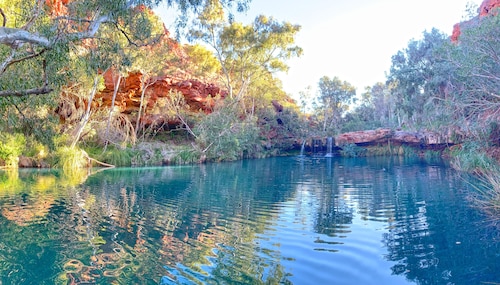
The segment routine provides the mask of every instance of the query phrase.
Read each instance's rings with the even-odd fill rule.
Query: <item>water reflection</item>
[[[0,284],[9,284],[331,284],[467,284],[500,281],[499,243],[494,229],[483,223],[484,217],[467,203],[467,184],[450,169],[437,164],[426,164],[401,158],[348,159],[297,157],[182,167],[127,169],[114,169],[92,175],[79,185],[64,182],[55,172],[0,173]]]

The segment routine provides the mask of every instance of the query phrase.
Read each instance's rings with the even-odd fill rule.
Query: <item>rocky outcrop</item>
[[[386,128],[381,129],[361,131],[345,133],[340,135],[335,138],[335,142],[337,146],[341,147],[348,144],[355,144],[361,146],[365,146],[385,144],[398,145],[405,145],[422,148],[424,149],[429,148],[429,149],[442,148],[455,144],[449,137],[446,137],[434,132],[427,131],[413,132],[397,130],[396,131]]]
[[[206,83],[196,79],[184,79],[177,77],[162,76],[153,78],[149,80],[150,84],[145,91],[145,101],[144,103],[147,108],[153,108],[160,98],[164,98],[168,96],[171,91],[182,93],[191,110],[196,111],[210,112],[214,106],[213,97],[219,95],[223,98],[227,95],[226,91],[211,83]],[[122,79],[122,81],[118,89],[115,101],[115,107],[122,113],[129,114],[133,113],[139,109],[142,91],[141,80],[143,76],[141,73],[135,72]],[[111,104],[114,91],[114,76],[113,72],[109,71],[104,74],[105,84],[105,89],[95,96],[98,101],[102,101],[101,106],[110,106]]]
[[[453,28],[453,31],[451,37],[452,42],[456,43],[459,39],[461,32],[462,29],[468,25],[477,21],[484,17],[494,15],[498,15],[500,8],[500,0],[484,0],[480,6],[478,10],[478,15],[477,17],[465,22],[455,24]]]
[[[383,142],[387,142],[393,135],[393,130],[385,128],[383,129],[371,130],[351,132],[342,134],[336,137],[335,140],[336,145],[339,146],[349,144],[369,144],[367,143],[375,144]]]
[[[500,8],[500,0],[487,0],[483,1],[479,9],[479,16],[480,18],[485,16],[492,15],[498,15],[499,11],[495,8]]]
[[[67,14],[68,9],[66,5],[69,3],[69,0],[45,0],[46,4],[49,8],[50,12],[51,12],[52,16],[62,16]]]

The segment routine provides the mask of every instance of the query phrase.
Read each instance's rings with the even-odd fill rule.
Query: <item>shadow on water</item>
[[[91,175],[82,185],[67,185],[52,173],[24,172],[16,177],[0,173],[0,208],[0,284],[7,284],[259,284],[425,284],[473,284],[500,281],[500,265],[498,233],[484,222],[484,217],[467,203],[468,184],[453,171],[437,162],[430,163],[404,158],[366,158],[300,157],[240,161],[232,163],[156,168],[117,168]]]

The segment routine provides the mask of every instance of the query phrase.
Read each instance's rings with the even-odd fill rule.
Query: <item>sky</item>
[[[468,2],[479,6],[483,0],[422,0],[416,1],[400,0],[252,0],[249,11],[243,14],[236,14],[235,20],[249,25],[256,16],[261,14],[274,17],[278,21],[301,25],[301,30],[296,37],[296,44],[304,49],[303,56],[288,61],[289,72],[277,74],[282,81],[284,90],[294,98],[298,99],[298,93],[310,86],[315,93],[320,78],[324,76],[336,77],[356,87],[358,95],[362,93],[366,86],[371,86],[378,82],[384,82],[391,65],[391,57],[399,51],[407,47],[410,40],[420,39],[424,31],[435,28],[451,36],[454,24],[464,20]]]

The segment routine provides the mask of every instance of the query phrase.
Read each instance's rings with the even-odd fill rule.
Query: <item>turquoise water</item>
[[[56,172],[38,171],[0,172],[0,284],[330,284],[495,284],[500,282],[500,235],[493,221],[475,208],[469,198],[475,189],[454,171],[440,164],[402,158],[380,158],[350,159],[307,157],[289,157],[181,167],[112,169],[100,172],[80,181],[61,177]]]

